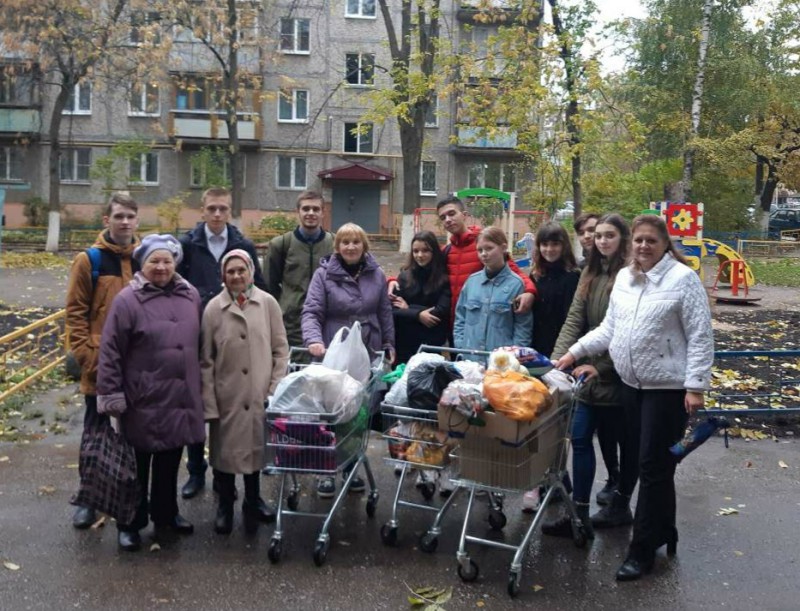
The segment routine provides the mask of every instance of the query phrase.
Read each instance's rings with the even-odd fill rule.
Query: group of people
[[[634,579],[651,569],[656,549],[665,544],[672,553],[676,547],[674,468],[668,449],[681,436],[689,415],[702,406],[713,354],[710,314],[703,286],[675,249],[660,217],[642,215],[629,226],[619,215],[583,215],[574,222],[584,255],[577,263],[567,231],[558,223],[547,223],[538,229],[531,274],[524,274],[510,258],[506,234],[497,228],[470,227],[464,202],[453,196],[438,202],[437,215],[449,237],[443,248],[434,233],[425,230],[413,236],[410,255],[397,277],[388,279],[371,253],[368,236],[360,226],[348,222],[332,234],[323,229],[324,203],[320,193],[305,191],[297,198],[298,227],[271,240],[262,273],[253,245],[229,222],[231,197],[225,189],[210,189],[203,194],[203,221],[179,240],[166,234],[136,238],[137,204],[127,196],[113,195],[104,216],[106,230],[98,237],[99,264],[84,252],[75,258],[66,302],[72,348],[83,369],[81,388],[86,398],[85,429],[113,416],[136,454],[141,500],[132,524],[118,524],[120,546],[127,551],[141,547],[140,531],[151,518],[156,528],[190,534],[194,527],[177,512],[177,479],[183,446],[187,446],[189,479],[180,492],[185,499],[194,496],[205,486],[204,423],[209,423],[209,456],[219,501],[214,527],[221,534],[232,532],[236,474],[244,475],[243,517],[247,531],[274,519],[274,511],[260,498],[259,481],[264,462],[263,404],[285,373],[290,346],[304,346],[312,358],[321,358],[338,330],[359,321],[367,349],[396,363],[406,362],[423,343],[489,351],[505,345],[531,346],[584,379],[573,421],[572,492],[584,529],[635,525],[630,551],[616,578]],[[589,517],[589,501],[596,468],[592,440],[596,430],[609,477],[596,496],[602,510]],[[567,516],[542,526],[545,534],[571,536],[572,523]],[[72,523],[78,528],[90,527],[96,517],[90,508],[78,507]],[[316,491],[322,498],[335,495],[334,478],[319,478]],[[527,492],[523,503],[535,508],[539,491]],[[640,489],[634,517],[629,503],[638,480]],[[353,476],[349,491],[364,491],[364,480]]]

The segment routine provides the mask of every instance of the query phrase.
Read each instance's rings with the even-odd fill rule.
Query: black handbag
[[[133,447],[119,434],[113,430],[109,419],[101,419],[100,423],[85,430],[82,436],[79,461],[80,485],[78,492],[71,500],[71,504],[90,508],[113,517],[119,524],[128,524],[133,521],[139,501],[139,486],[135,453]]]

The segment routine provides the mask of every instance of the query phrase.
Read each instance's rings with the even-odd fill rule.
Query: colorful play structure
[[[647,213],[660,214],[664,219],[671,237],[677,242],[692,268],[703,278],[701,262],[703,257],[716,256],[719,262],[716,278],[711,288],[711,294],[716,300],[748,303],[761,300],[760,294],[752,289],[755,281],[752,271],[746,262],[736,250],[721,242],[703,237],[704,215],[704,205],[700,203],[663,202],[651,202]]]

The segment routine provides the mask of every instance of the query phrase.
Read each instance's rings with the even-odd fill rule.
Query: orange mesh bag
[[[540,416],[550,408],[552,403],[552,397],[546,385],[536,378],[530,377],[515,371],[489,371],[484,378],[483,389],[484,395],[495,411],[502,414],[510,419],[518,421],[531,421]]]

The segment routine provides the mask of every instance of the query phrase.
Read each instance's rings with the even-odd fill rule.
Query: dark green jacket
[[[289,346],[303,346],[301,326],[301,315],[310,281],[322,258],[333,252],[333,234],[323,231],[319,239],[312,244],[298,237],[299,228],[271,239],[264,266],[267,290],[278,302],[282,310]]]
[[[562,357],[578,339],[599,325],[605,316],[613,283],[606,272],[593,279],[586,298],[581,297],[581,286],[578,287],[553,351],[552,360]],[[578,395],[580,400],[590,405],[621,405],[621,397],[622,383],[614,368],[612,360],[607,351],[600,355],[589,357],[579,362],[590,364],[597,368],[599,376],[590,380]],[[581,283],[587,270],[583,269]]]

